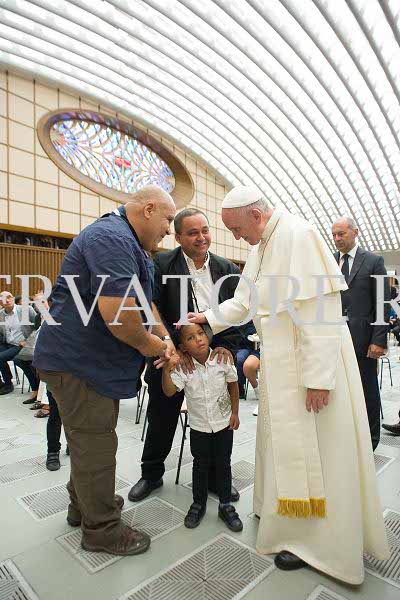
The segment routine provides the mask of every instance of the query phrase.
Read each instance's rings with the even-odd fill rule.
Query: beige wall
[[[84,98],[8,73],[0,71],[0,228],[4,225],[56,232],[63,234],[75,234],[102,214],[118,206],[115,202],[97,195],[77,183],[66,175],[48,159],[39,142],[35,128],[39,119],[48,111],[65,108],[80,108],[116,114],[105,106],[95,104]],[[166,139],[149,130],[152,135],[158,139],[181,160],[192,176],[195,188],[195,195],[191,203],[207,213],[212,228],[213,242],[212,250],[218,254],[234,260],[246,260],[247,248],[244,242],[238,243],[224,227],[219,214],[222,200],[227,190],[222,182],[202,164]],[[173,248],[176,244],[171,236],[164,240],[163,248]],[[120,114],[119,116],[130,122],[133,120]]]

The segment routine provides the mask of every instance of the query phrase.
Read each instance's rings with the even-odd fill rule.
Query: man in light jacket
[[[8,291],[0,292],[0,303],[3,308],[0,311],[0,370],[3,381],[0,385],[0,395],[4,395],[12,392],[14,388],[12,382],[12,374],[8,362],[14,359],[18,354],[24,345],[26,340],[37,326],[35,325],[36,321],[36,311],[29,305],[29,317],[30,325],[25,325],[21,324],[22,316],[22,306],[16,305],[14,296]],[[30,365],[21,363],[21,368],[25,373],[31,385],[33,392],[37,382],[33,380],[32,374],[34,374]]]

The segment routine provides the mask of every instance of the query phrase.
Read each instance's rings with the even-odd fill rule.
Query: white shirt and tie
[[[348,257],[349,274],[350,276],[351,271],[354,261],[356,253],[358,248],[358,244],[356,244],[353,248],[346,253],[344,253],[340,252],[339,262],[339,266],[342,271],[344,260],[345,255],[348,255],[349,259]]]

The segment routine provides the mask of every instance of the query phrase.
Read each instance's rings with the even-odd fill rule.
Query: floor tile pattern
[[[257,555],[253,549],[235,540],[228,535],[222,534],[199,550],[193,553],[137,588],[122,596],[119,600],[227,600],[241,598],[253,587],[268,575],[275,568],[271,559]]]

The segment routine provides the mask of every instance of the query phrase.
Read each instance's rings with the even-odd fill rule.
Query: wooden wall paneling
[[[66,253],[66,250],[11,244],[0,244],[0,275],[11,275],[11,285],[7,286],[4,279],[0,281],[0,291],[6,289],[17,295],[21,293],[21,282],[15,275],[42,275],[48,277],[53,285],[60,269],[61,263]],[[36,293],[42,286],[40,279],[32,279],[30,282],[30,294]]]

